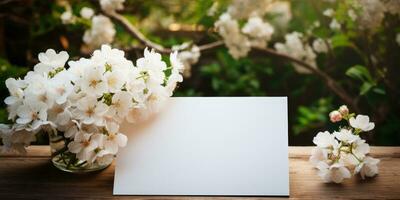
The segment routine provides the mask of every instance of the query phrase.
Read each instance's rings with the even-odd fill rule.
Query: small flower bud
[[[346,105],[342,105],[342,107],[341,105],[338,111],[341,113],[342,116],[345,116],[349,114],[349,110],[347,106]]]
[[[329,118],[330,116],[330,121],[333,122],[333,123],[338,122],[342,120],[342,116],[340,112],[336,110],[331,112],[330,111]]]

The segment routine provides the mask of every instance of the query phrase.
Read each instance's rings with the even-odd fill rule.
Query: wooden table
[[[196,196],[192,197],[182,196],[112,196],[114,173],[114,165],[100,172],[91,174],[79,175],[70,174],[60,171],[51,165],[49,158],[49,146],[34,146],[29,147],[27,155],[21,156],[9,155],[4,154],[0,155],[0,200],[13,199],[55,199],[66,198],[73,199],[77,198],[90,199],[202,199],[231,199],[234,197],[212,197]],[[326,184],[321,181],[308,161],[311,147],[289,147],[290,159],[290,199],[305,198],[321,198],[326,199],[341,198],[364,199],[400,199],[400,147],[371,147],[371,155],[382,160],[379,167],[380,172],[377,177],[363,181],[359,178],[354,177],[339,185],[335,184]],[[235,199],[265,199],[257,197],[235,197]]]

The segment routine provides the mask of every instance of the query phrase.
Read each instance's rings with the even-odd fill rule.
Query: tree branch
[[[134,37],[138,39],[142,44],[156,50],[157,51],[161,53],[165,53],[167,54],[173,52],[173,49],[164,47],[161,45],[153,42],[147,38],[134,26],[123,16],[117,13],[103,13],[124,27],[128,32],[130,34]],[[199,47],[200,51],[205,51],[211,49],[216,48],[223,45],[223,41],[216,41],[204,45],[200,45]],[[139,49],[136,46],[135,49]]]
[[[319,70],[321,69],[316,68],[305,62],[296,58],[292,57],[288,55],[279,53],[274,50],[267,48],[261,48],[255,47],[255,49],[273,56],[277,57],[282,58],[287,61],[300,65],[305,68],[309,70],[313,73],[320,77],[324,82],[327,87],[333,92],[339,96],[343,101],[357,112],[359,112],[359,109],[356,100],[347,93],[341,86],[337,84],[335,80],[323,71]]]
[[[319,69],[314,67],[303,61],[285,54],[278,53],[274,50],[267,48],[263,48],[255,47],[255,49],[265,53],[272,56],[278,57],[296,64],[300,65],[320,77],[331,91],[338,95],[343,101],[357,112],[359,112],[359,109],[357,105],[357,101],[346,92],[341,86],[337,84],[335,80],[327,74]],[[159,44],[153,42],[148,39],[134,26],[123,16],[117,13],[103,13],[115,21],[123,26],[131,35],[139,40],[143,45],[148,46],[152,48],[161,53],[171,53],[173,50],[169,48],[166,48]],[[224,45],[224,42],[220,40],[203,45],[199,46],[200,51],[210,50]],[[133,47],[134,49],[138,49],[138,47]]]
[[[117,13],[103,13],[121,25],[132,35],[136,38],[143,44],[152,48],[161,53],[171,53],[172,51],[171,49],[165,48],[162,46],[158,44],[153,42],[148,39],[134,26],[124,17],[121,15]]]
[[[202,51],[204,51],[216,48],[224,45],[224,43],[221,39],[220,41],[217,41],[202,45],[199,46],[199,50]]]

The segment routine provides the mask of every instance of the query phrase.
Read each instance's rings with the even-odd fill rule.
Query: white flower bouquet
[[[163,61],[161,55],[153,51],[144,50],[144,57],[137,59],[135,65],[124,57],[123,51],[103,45],[100,50],[96,50],[91,57],[68,62],[69,67],[64,66],[70,56],[64,51],[57,53],[51,49],[39,54],[39,63],[34,66],[34,71],[29,72],[23,79],[10,78],[6,80],[6,85],[11,95],[4,100],[8,107],[10,124],[0,124],[0,134],[5,150],[25,151],[25,147],[35,140],[35,135],[40,131],[45,131],[49,133],[53,156],[52,161],[59,168],[66,171],[91,171],[108,166],[112,161],[119,148],[125,146],[127,142],[127,137],[119,131],[119,126],[123,121],[134,122],[158,110],[164,101],[170,97],[178,82],[182,81],[181,71],[183,66],[177,58],[177,52],[170,54],[170,67]]]
[[[319,171],[318,174],[324,182],[330,182],[341,183],[346,178],[350,178],[352,173],[349,170],[354,170],[353,174],[360,174],[362,179],[366,177],[372,177],[378,174],[378,169],[377,164],[381,161],[367,155],[370,151],[370,147],[365,140],[361,139],[360,134],[364,132],[370,131],[374,128],[375,124],[369,121],[369,117],[364,115],[357,115],[356,118],[354,113],[350,114],[347,106],[343,105],[337,110],[333,111],[328,115],[333,123],[345,120],[350,124],[347,126],[341,127],[339,131],[331,133],[327,131],[323,132],[319,132],[314,138],[313,143],[318,146],[313,149],[310,161]]]

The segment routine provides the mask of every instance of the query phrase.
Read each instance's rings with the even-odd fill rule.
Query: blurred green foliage
[[[373,33],[359,31],[354,21],[350,20],[347,13],[350,1],[339,1],[335,5],[318,0],[308,1],[296,0],[291,2],[292,19],[286,27],[274,22],[275,16],[268,16],[277,29],[269,47],[276,42],[284,40],[284,34],[294,31],[302,32],[311,41],[316,38],[330,40],[332,45],[332,53],[324,55],[319,55],[317,59],[319,68],[329,74],[341,85],[353,95],[360,106],[362,114],[370,115],[377,124],[374,135],[369,138],[372,145],[400,145],[399,85],[400,48],[394,40],[400,28],[399,16],[386,16],[385,21],[381,27]],[[344,103],[329,90],[319,78],[314,75],[298,74],[288,62],[258,52],[252,51],[248,57],[236,60],[228,53],[226,47],[217,49],[203,53],[198,64],[192,66],[191,76],[185,79],[176,92],[175,96],[289,96],[290,145],[311,145],[312,137],[319,131],[327,129],[332,130],[341,124],[333,125],[329,122],[328,113]],[[29,4],[13,3],[0,7],[0,11],[7,16],[0,19],[0,82],[1,100],[9,94],[3,84],[8,77],[20,77],[37,62],[36,55],[50,47],[59,50],[66,49],[73,58],[81,56],[82,36],[86,26],[79,25],[66,26],[61,23],[60,16],[64,9],[55,2],[41,1],[27,1]],[[197,44],[204,44],[219,39],[218,35],[211,30],[219,15],[226,10],[229,0],[220,0],[214,17],[207,15],[207,11],[214,4],[213,0],[177,0],[165,1],[127,0],[125,4],[124,16],[150,39],[165,46],[177,45],[187,41],[192,41]],[[126,32],[120,25],[115,24],[117,32],[114,47],[127,48],[139,42]],[[329,27],[330,20],[321,13],[328,7],[333,7],[336,11],[335,18],[345,27],[340,31],[332,31]],[[99,8],[96,1],[70,0],[74,14],[79,15],[79,10],[85,6]],[[193,30],[172,31],[168,28],[171,22],[196,28]],[[6,121],[6,113],[3,103],[0,110],[0,122]],[[131,60],[140,55],[140,51],[131,51],[126,54]],[[372,54],[381,61],[375,64],[370,60]],[[13,34],[17,30],[25,30],[17,34]],[[313,26],[319,20],[320,26]]]

